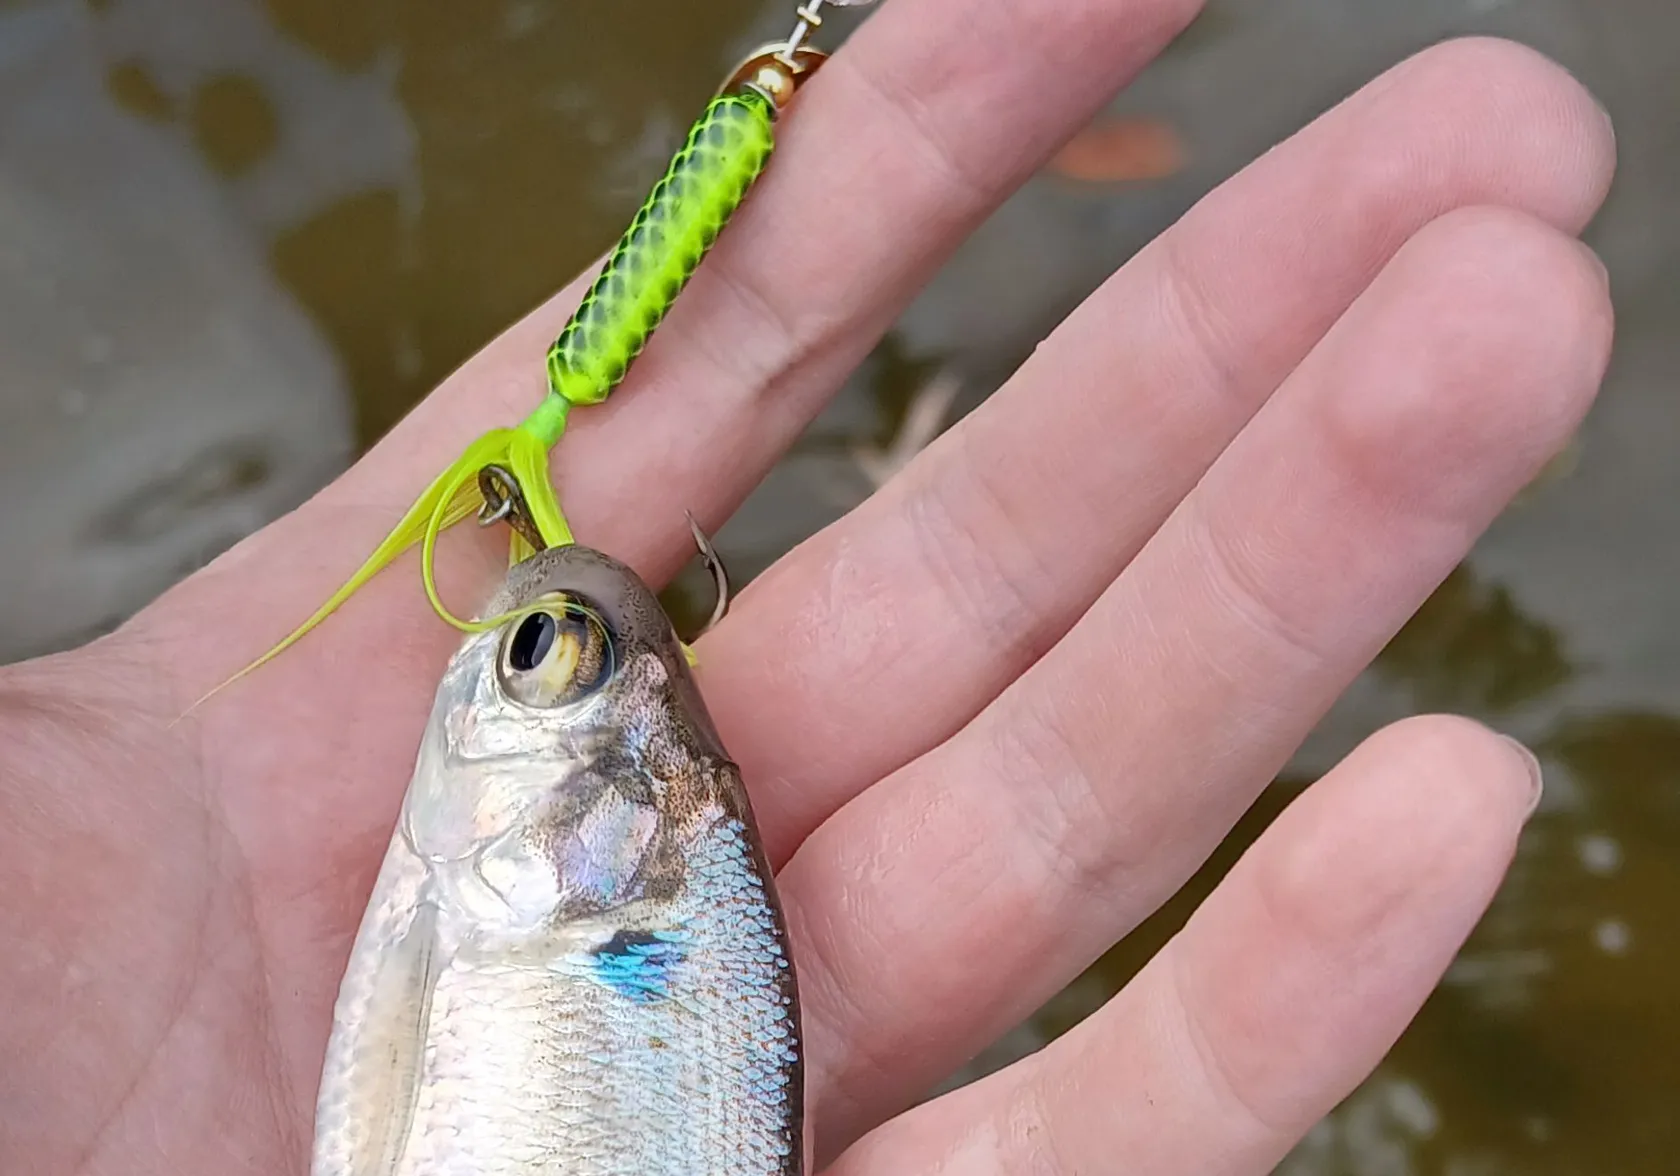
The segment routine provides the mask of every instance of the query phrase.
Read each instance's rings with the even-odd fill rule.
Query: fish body
[[[486,615],[546,606],[465,642],[442,678],[405,801],[342,982],[318,1100],[313,1176],[800,1176],[805,1170],[801,1041],[795,980],[784,921],[738,771],[725,755],[671,627],[652,592],[624,566],[582,547],[548,550],[514,569]]]

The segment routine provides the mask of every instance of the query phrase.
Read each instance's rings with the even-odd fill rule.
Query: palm
[[[1608,132],[1587,97],[1551,67],[1510,47],[1467,44],[1426,54],[1229,184],[1101,290],[1003,390],[861,509],[782,561],[702,645],[702,683],[750,786],[789,909],[800,959],[818,1146],[831,1161],[1067,980],[1186,878],[1340,690],[1572,428],[1595,392],[1608,331],[1602,285],[1566,237],[1592,214],[1608,177]],[[437,673],[453,642],[401,569],[385,576],[307,642],[175,727],[171,719],[321,600],[460,441],[538,395],[541,348],[575,289],[474,360],[351,474],[92,648],[8,670],[0,689],[0,927],[0,1056],[0,1168],[41,1173],[301,1171],[336,982],[401,794]],[[1027,1064],[894,1120],[837,1160],[846,1176],[905,1171],[1261,1172],[1371,1066],[1423,998],[1495,886],[1530,794],[1523,762],[1478,728],[1439,720],[1379,735],[1284,817],[1167,951],[1111,1007]],[[929,78],[942,0],[906,0],[871,23],[808,91],[777,164],[622,392],[561,447],[562,490],[581,537],[660,579],[685,557],[683,509],[720,518],[799,429],[941,255],[1189,14],[1174,0],[972,16],[976,72],[902,98],[914,125],[876,97],[883,78]],[[498,570],[488,538],[462,536],[445,559],[453,599],[479,598]],[[821,195],[833,218],[813,235],[784,215]],[[884,206],[915,239],[883,239]]]

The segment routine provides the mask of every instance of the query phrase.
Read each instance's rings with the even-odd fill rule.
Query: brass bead
[[[778,110],[785,108],[794,95],[796,84],[795,76],[780,62],[764,63],[746,84],[759,91],[769,98]]]
[[[827,55],[813,48],[801,47],[788,56],[786,43],[777,42],[763,46],[746,58],[731,74],[719,92],[728,93],[751,87],[769,99],[778,113],[787,107],[799,87],[826,59]]]

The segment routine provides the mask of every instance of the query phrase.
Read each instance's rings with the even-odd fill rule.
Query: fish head
[[[547,550],[514,567],[486,607],[486,615],[510,617],[502,626],[467,639],[443,676],[406,804],[402,828],[413,850],[434,864],[462,863],[521,919],[546,920],[563,908],[569,917],[668,894],[680,886],[684,847],[714,821],[739,808],[738,774],[725,755],[671,622],[653,592],[631,569],[599,551],[573,545]]]

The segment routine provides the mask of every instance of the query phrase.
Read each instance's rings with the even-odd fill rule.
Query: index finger
[[[715,522],[738,504],[833,393],[925,281],[970,232],[1191,19],[1198,0],[895,0],[868,20],[804,90],[778,130],[780,144],[767,172],[610,404],[579,415],[556,459],[561,495],[584,543],[609,548],[654,581],[670,574],[687,555],[684,509]],[[459,369],[346,476],[301,512],[312,523],[280,529],[270,541],[330,556],[331,572],[313,566],[283,587],[290,605],[322,600],[430,478],[484,428],[520,420],[544,395],[543,352],[587,287],[582,279],[567,287]],[[350,503],[367,516],[342,527],[336,512]]]

